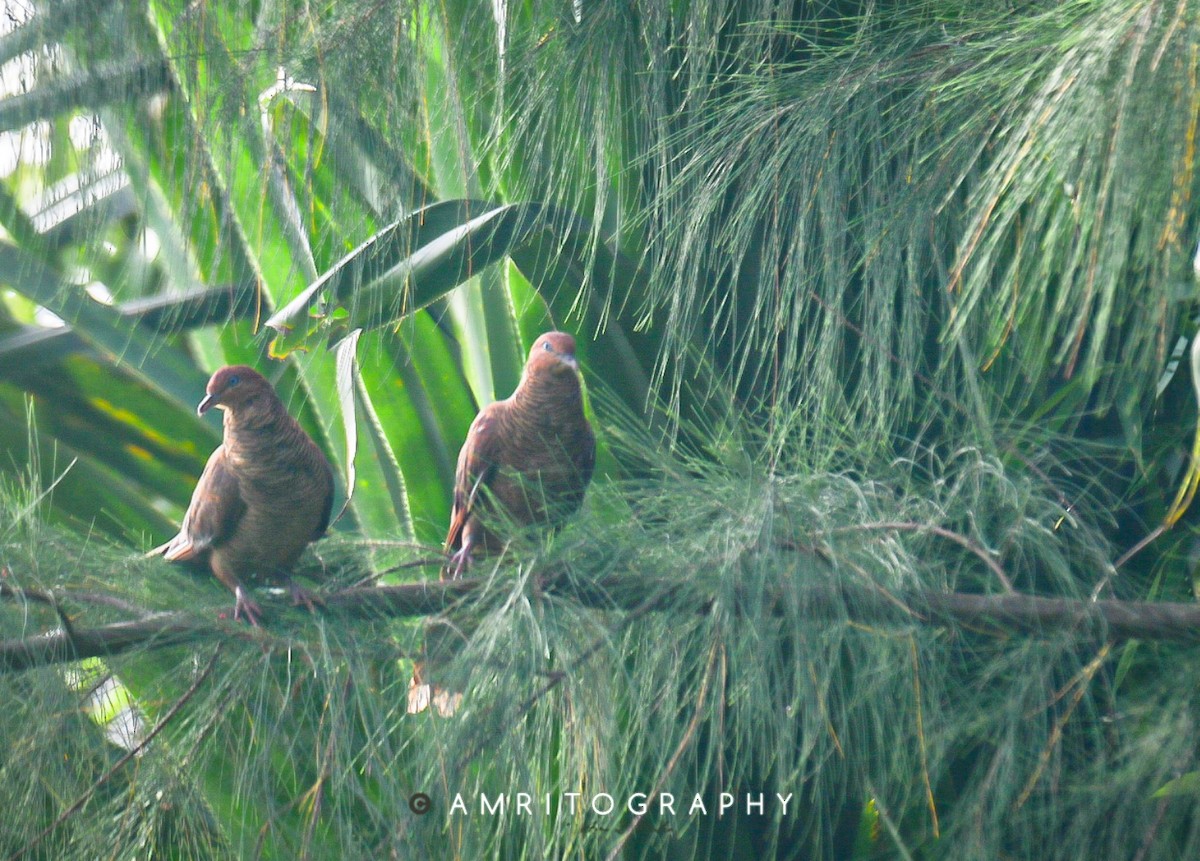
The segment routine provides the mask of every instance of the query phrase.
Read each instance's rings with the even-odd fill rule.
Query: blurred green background
[[[496,564],[487,608],[464,657],[476,686],[462,724],[422,729],[396,711],[419,626],[338,626],[300,618],[258,644],[236,634],[199,699],[126,789],[139,802],[168,790],[180,820],[150,822],[112,793],[105,820],[56,819],[108,766],[61,774],[63,727],[21,728],[37,714],[76,715],[78,691],[53,670],[8,681],[6,799],[41,811],[0,833],[0,857],[142,857],[383,857],[423,849],[445,857],[693,857],[1182,857],[1195,849],[1193,649],[1096,643],[1071,631],[982,646],[976,631],[927,626],[889,635],[807,618],[800,603],[745,610],[751,592],[847,578],[899,596],[907,587],[1001,592],[988,559],[1023,593],[1189,601],[1198,546],[1190,516],[1119,568],[1114,562],[1161,523],[1187,472],[1197,413],[1187,353],[1196,311],[1200,5],[1181,2],[586,2],[12,1],[0,22],[0,478],[5,488],[0,563],[15,584],[102,589],[162,611],[224,602],[219,587],[136,559],[175,531],[220,425],[193,412],[209,373],[227,362],[258,366],[329,456],[353,496],[320,562],[377,575],[397,561],[379,548],[433,552],[445,534],[456,453],[478,407],[513,391],[531,341],[552,326],[575,332],[601,455],[589,504],[558,543]],[[392,827],[408,791],[447,763],[429,752],[479,744],[524,701],[525,740],[464,772],[480,787],[535,783],[558,791],[599,774],[602,786],[805,785],[803,826],[775,820],[730,834],[710,822],[674,844],[593,830],[568,817],[443,832]],[[684,599],[670,619],[613,621],[601,610],[531,600],[528,585],[547,568],[649,583],[664,575],[716,596],[703,617]],[[111,664],[145,718],[170,713],[204,662],[194,650],[136,653]],[[56,626],[55,616],[7,602],[0,633],[16,639]],[[526,699],[564,665],[582,674],[586,720],[567,694]],[[83,720],[70,757],[109,757]],[[289,688],[292,649],[309,663],[311,689]],[[389,581],[434,576],[435,566],[387,572]],[[246,747],[220,754],[218,726]],[[199,750],[210,770],[179,766]]]

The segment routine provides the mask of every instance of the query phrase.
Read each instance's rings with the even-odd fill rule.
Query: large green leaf
[[[491,207],[480,201],[446,201],[433,204],[393,223],[359,246],[266,322],[280,333],[272,348],[282,355],[322,333],[332,338],[349,326],[376,327],[394,322],[426,306],[484,268],[510,255],[545,297],[548,304],[563,322],[575,315],[584,318],[599,338],[595,368],[639,411],[646,405],[649,389],[649,372],[655,358],[653,340],[639,337],[636,344],[607,308],[624,300],[635,279],[635,268],[618,254],[592,247],[587,225],[554,209],[536,204],[514,204]],[[581,308],[580,297],[594,295],[585,289],[599,280],[606,290]]]
[[[181,352],[149,334],[128,325],[117,309],[102,304],[90,298],[77,286],[70,284],[38,258],[11,243],[0,241],[0,266],[10,286],[70,322],[78,334],[112,361],[127,367],[135,374],[159,387],[180,406],[189,406],[194,403],[196,392],[203,391],[207,379]]]
[[[491,206],[481,201],[455,200],[431,204],[391,224],[357,247],[265,322],[280,334],[272,348],[280,356],[307,342],[318,329],[339,330],[348,326],[374,328],[391,323],[430,304],[509,252],[537,229],[542,208],[532,205]],[[350,313],[348,318],[339,317],[321,303],[337,306]]]
[[[28,411],[30,397],[8,383],[0,383],[0,461],[7,465],[39,464],[39,492],[54,485],[43,506],[51,519],[67,521],[85,533],[94,528],[137,547],[170,534],[175,527],[161,512],[161,499],[137,482],[148,479],[148,469],[134,443],[120,437],[105,439],[103,447],[97,445],[96,426],[80,422],[87,417],[67,415],[74,429],[72,444],[52,436],[46,429],[61,430],[56,425],[63,419],[59,405],[34,396],[32,416]],[[120,449],[121,459],[107,462],[104,447]],[[171,443],[185,460],[188,440]],[[145,425],[129,434],[146,444]],[[171,477],[158,475],[161,490]],[[6,484],[14,479],[10,472],[3,477]],[[91,419],[110,418],[94,412]]]
[[[181,220],[193,229],[187,240],[196,251],[200,273],[219,267],[237,282],[253,284],[262,313],[298,287],[300,272],[294,265],[294,252],[307,244],[284,176],[271,173],[274,155],[256,111],[226,127],[222,117],[200,108],[195,94],[221,90],[219,81],[238,74],[228,46],[231,39],[241,38],[235,29],[224,33],[218,19],[191,21],[180,28],[168,5],[151,9],[162,28],[146,35],[147,41],[159,45],[172,69],[171,99],[159,125],[149,127],[131,115],[123,128],[135,156],[150,162],[138,172],[149,185],[148,193],[197,212]],[[332,361],[307,361],[295,363],[305,408],[316,411],[310,426],[325,441],[333,459],[345,469],[345,453],[331,429],[338,424],[338,403]],[[353,501],[354,521],[370,533],[384,537],[395,527],[397,516],[381,464],[368,460],[358,467],[358,487]],[[230,327],[216,339],[202,339],[202,349],[224,361],[261,362],[261,351],[252,331]],[[207,64],[199,76],[180,62],[189,39],[202,38],[210,48]],[[191,164],[179,161],[173,153],[181,140],[193,147]],[[134,16],[130,21],[136,28],[146,28],[147,21]],[[173,38],[181,40],[175,50],[171,48]],[[268,190],[274,174],[275,191]]]
[[[155,296],[122,304],[117,310],[127,325],[141,327],[149,333],[170,334],[203,326],[215,325],[247,317],[254,312],[254,293],[231,286],[198,289],[185,294]],[[95,349],[69,325],[51,328],[30,326],[0,337],[0,375],[36,364],[50,362],[75,352],[91,352],[98,355]]]

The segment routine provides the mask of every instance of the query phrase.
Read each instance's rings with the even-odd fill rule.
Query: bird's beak
[[[214,406],[217,404],[217,397],[213,394],[207,394],[199,403],[197,407],[197,415],[202,416]]]
[[[562,362],[573,370],[578,371],[579,367],[576,357],[572,354],[556,353]]]

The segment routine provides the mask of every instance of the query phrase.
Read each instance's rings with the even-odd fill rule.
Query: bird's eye
[[[231,387],[238,384],[240,382],[240,378],[236,375],[230,376],[227,381],[227,386]]]
[[[550,342],[548,341],[543,343],[544,350],[552,352],[553,348]]]

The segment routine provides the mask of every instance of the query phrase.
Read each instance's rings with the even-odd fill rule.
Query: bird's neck
[[[510,400],[513,407],[522,412],[529,411],[532,415],[550,408],[555,412],[578,411],[582,416],[582,393],[578,377],[573,373],[559,373],[524,376]]]
[[[224,438],[227,451],[237,455],[258,458],[264,454],[258,449],[274,450],[300,430],[285,410],[273,408],[268,404],[236,410],[226,410],[224,418]]]

